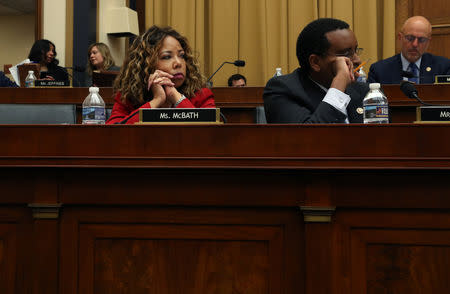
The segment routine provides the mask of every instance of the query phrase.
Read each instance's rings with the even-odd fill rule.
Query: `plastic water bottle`
[[[31,70],[27,72],[29,73],[28,74],[25,80],[25,87],[29,88],[31,87],[35,87],[35,84],[36,78],[34,74],[34,72],[35,71]]]
[[[363,69],[363,67],[361,67],[358,72],[359,76],[357,79],[358,82],[361,82],[366,83],[367,81],[367,76]]]
[[[103,100],[99,94],[99,87],[89,87],[89,95],[85,99],[82,105],[82,124],[105,124],[106,117],[105,114],[105,104]]]
[[[389,118],[388,101],[386,97],[380,89],[380,83],[369,83],[370,90],[365,97],[363,101],[363,105],[364,121],[365,124],[374,123],[389,123]]]
[[[276,73],[275,71],[274,77],[279,76],[283,75],[282,74],[282,68],[276,68]]]

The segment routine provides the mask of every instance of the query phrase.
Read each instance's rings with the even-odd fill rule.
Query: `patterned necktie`
[[[408,80],[417,84],[419,83],[418,74],[418,68],[416,64],[414,63],[410,63],[409,67],[409,71],[415,76],[408,79]]]

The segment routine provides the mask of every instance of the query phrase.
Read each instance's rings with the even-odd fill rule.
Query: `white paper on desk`
[[[31,62],[28,58],[9,68],[9,70],[17,85],[20,86],[20,80],[18,72],[18,68],[17,67],[22,64],[26,63],[30,63]]]

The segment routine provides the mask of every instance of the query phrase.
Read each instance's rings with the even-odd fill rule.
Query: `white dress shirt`
[[[350,96],[339,90],[335,88],[330,88],[328,89],[322,85],[310,78],[311,80],[323,90],[324,90],[326,94],[322,101],[327,103],[329,104],[338,110],[346,116],[345,122],[348,124],[349,123],[348,116],[346,109],[351,99]]]

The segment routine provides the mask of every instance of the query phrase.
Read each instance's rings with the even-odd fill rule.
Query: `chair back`
[[[4,64],[3,72],[6,74],[10,74],[9,68],[13,67],[12,66],[12,64]]]
[[[0,104],[0,124],[76,124],[76,104]]]
[[[256,114],[255,115],[255,120],[257,124],[267,124],[266,116],[265,115],[265,111],[263,106],[257,106],[255,109]]]
[[[110,115],[111,117],[112,109],[110,108],[106,108],[106,114],[105,112],[106,116],[106,119],[109,119]]]
[[[38,80],[40,76],[40,64],[34,63],[26,63],[18,66],[17,65],[20,82],[20,87],[25,87],[25,80],[28,74],[28,71],[33,70],[35,75]]]

